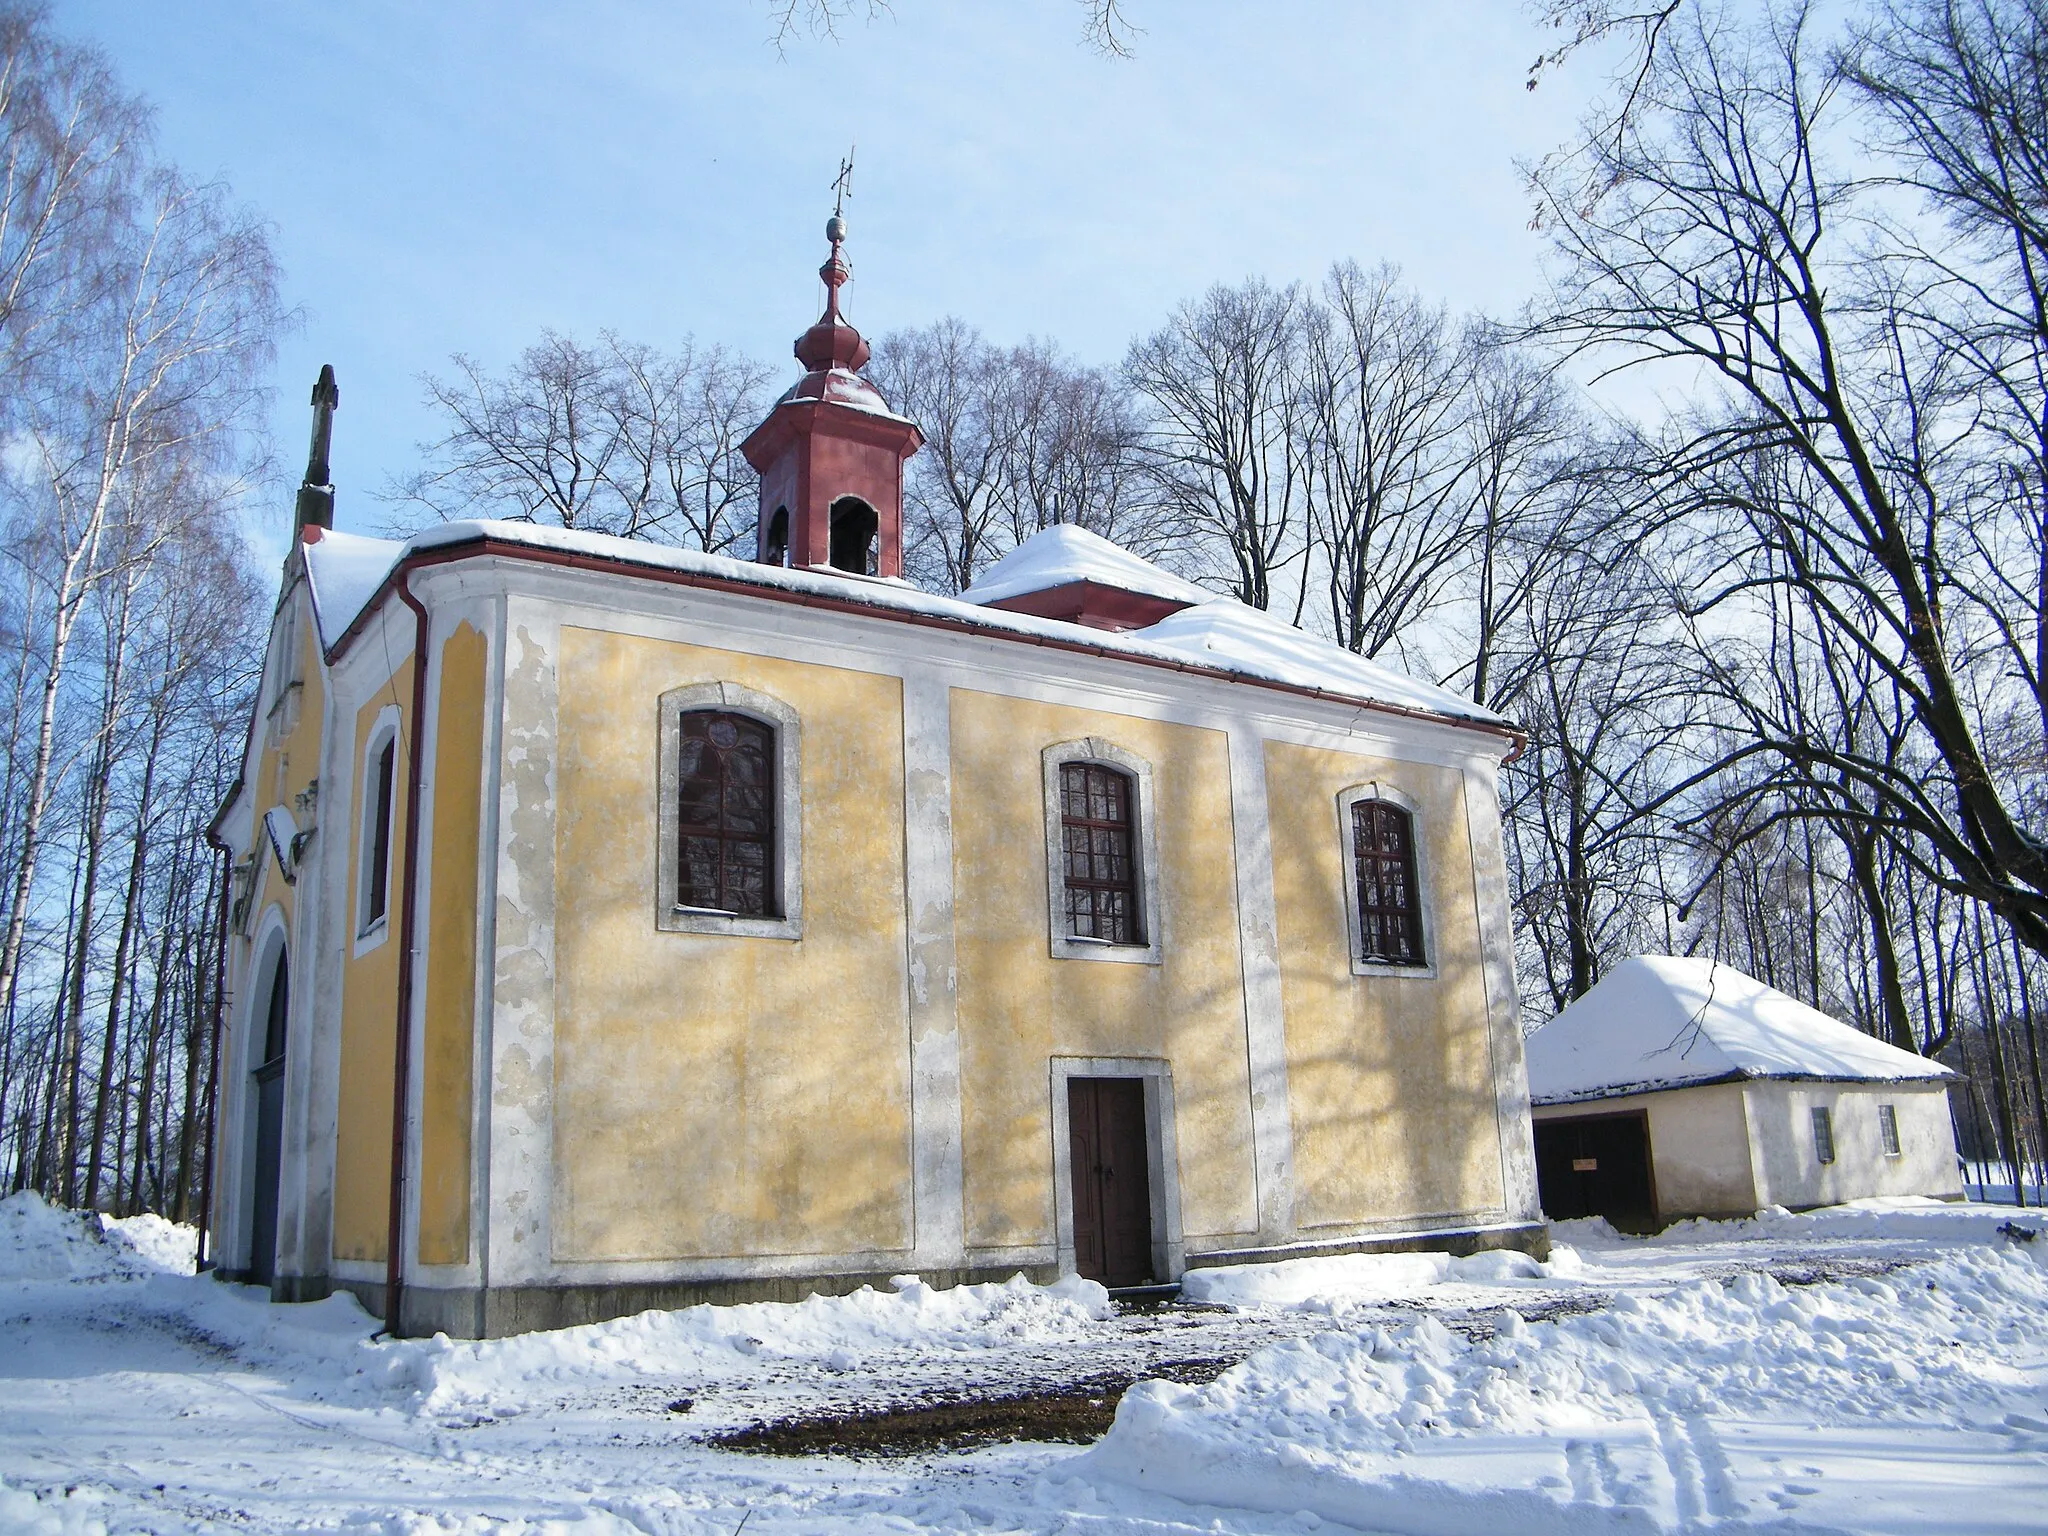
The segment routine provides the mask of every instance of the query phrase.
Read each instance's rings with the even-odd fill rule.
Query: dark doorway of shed
[[[1599,1215],[1623,1231],[1648,1232],[1657,1228],[1646,1117],[1640,1113],[1543,1120],[1534,1124],[1536,1157],[1541,1203],[1547,1218],[1556,1221]]]
[[[1076,1268],[1081,1275],[1111,1287],[1145,1286],[1154,1282],[1150,1184],[1143,1080],[1129,1077],[1068,1078],[1070,1136]]]
[[[270,976],[260,1059],[252,1074],[256,1113],[248,1278],[251,1283],[270,1285],[275,1277],[278,1206],[284,1102],[284,1079],[288,1010],[288,974],[286,949],[280,944]]]

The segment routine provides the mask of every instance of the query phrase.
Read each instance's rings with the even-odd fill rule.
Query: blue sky
[[[191,0],[57,0],[57,28],[103,47],[126,83],[156,104],[162,149],[192,173],[222,176],[271,222],[300,326],[281,346],[273,419],[281,469],[296,484],[312,375],[332,361],[344,392],[334,451],[339,527],[372,530],[387,512],[366,493],[414,467],[435,426],[417,380],[459,350],[497,367],[549,326],[590,337],[606,326],[653,344],[716,340],[780,363],[817,309],[829,180],[849,143],[858,142],[848,312],[870,334],[955,313],[1002,341],[1047,335],[1089,362],[1112,363],[1176,303],[1221,280],[1315,278],[1335,258],[1398,262],[1417,286],[1461,309],[1513,310],[1536,286],[1542,249],[1516,169],[1566,138],[1597,73],[1590,57],[1527,93],[1525,67],[1547,42],[1520,1],[1128,0],[1142,33],[1133,60],[1101,59],[1086,50],[1075,0],[895,0],[887,17],[775,50],[763,0],[590,0],[547,6],[525,0]],[[281,549],[290,505],[281,485],[251,529],[261,547]]]

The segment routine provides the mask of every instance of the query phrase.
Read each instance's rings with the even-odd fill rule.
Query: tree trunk
[[[163,737],[164,719],[158,710],[145,756],[137,803],[130,864],[113,965],[112,982],[105,1023],[99,1087],[94,1110],[84,1202],[89,1209],[97,1202],[109,1103],[114,1098],[113,1071],[121,1013],[121,995],[127,981],[131,947],[148,856],[152,795]]]

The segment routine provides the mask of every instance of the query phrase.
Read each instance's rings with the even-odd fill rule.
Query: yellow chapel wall
[[[441,647],[433,762],[430,909],[426,914],[420,1113],[421,1151],[417,1257],[424,1264],[460,1264],[468,1261],[470,1238],[472,1083],[475,1030],[479,860],[488,641],[472,624],[461,623]]]
[[[557,869],[553,1257],[571,1262],[740,1257],[903,1250],[911,1244],[910,1098],[904,896],[902,685],[895,677],[564,626],[560,645],[555,838]],[[779,700],[801,717],[802,937],[792,940],[657,931],[654,922],[658,825],[658,700],[678,686],[734,682]]]
[[[347,874],[340,925],[345,943],[332,1250],[336,1259],[378,1262],[386,1260],[390,1186],[390,1156],[401,896],[408,877],[404,832],[409,791],[407,765],[413,722],[412,660],[409,653],[356,714],[348,763],[353,782],[346,825],[337,831],[347,839]],[[385,938],[373,947],[357,955],[359,869],[365,796],[371,789],[363,758],[382,711],[395,703],[401,711],[394,765],[391,850]]]
[[[955,688],[951,695],[952,799],[966,1242],[972,1247],[1049,1246],[1055,1242],[1050,1057],[1115,1056],[1165,1059],[1172,1068],[1183,1229],[1188,1241],[1257,1229],[1249,1073],[1235,882],[1228,740],[1220,731]],[[1159,882],[1161,956],[1159,965],[1056,958],[1050,954],[1042,751],[1047,747],[1085,737],[1101,737],[1151,765]]]
[[[1498,1119],[1464,774],[1455,769],[1268,741],[1265,747],[1294,1155],[1296,1221],[1303,1229],[1493,1211],[1503,1205]],[[1435,976],[1353,975],[1347,914],[1353,880],[1336,803],[1346,789],[1378,783],[1413,801],[1425,898],[1425,950]]]

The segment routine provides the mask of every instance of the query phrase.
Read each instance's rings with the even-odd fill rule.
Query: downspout
[[[207,837],[222,857],[222,879],[217,917],[215,990],[206,1096],[206,1137],[203,1158],[195,1263],[196,1271],[202,1273],[213,1267],[208,1248],[216,1146],[218,1137],[220,1058],[226,997],[225,976],[226,947],[233,878],[233,852],[210,827]]]
[[[401,896],[397,989],[384,1332],[392,1337],[401,1337],[403,1203],[409,1095],[412,1001],[415,965],[414,941],[419,878],[418,849],[424,762],[423,722],[425,706],[429,621],[427,611],[409,589],[410,571],[402,567],[394,580],[394,591],[415,615],[414,658],[404,858],[405,881]]]

